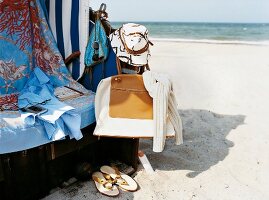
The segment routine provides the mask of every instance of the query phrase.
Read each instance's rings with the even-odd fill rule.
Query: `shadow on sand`
[[[188,177],[193,178],[202,172],[207,170],[212,166],[223,160],[229,154],[229,148],[233,147],[234,143],[225,138],[231,131],[244,123],[245,116],[241,115],[224,115],[218,114],[205,110],[181,110],[180,113],[183,124],[183,129],[184,144],[178,146],[174,145],[174,139],[167,139],[165,149],[162,153],[154,153],[152,150],[152,140],[140,140],[140,149],[145,152],[154,169],[163,170],[188,170],[193,171],[187,174]]]
[[[140,140],[140,149],[145,152],[154,169],[161,170],[188,170],[192,171],[186,175],[190,178],[194,178],[200,173],[207,170],[212,166],[225,159],[229,152],[229,149],[235,145],[226,138],[232,129],[236,129],[240,125],[244,123],[245,116],[239,115],[226,115],[216,114],[206,110],[182,110],[180,113],[182,118],[184,131],[184,144],[178,146],[174,145],[174,140],[170,139],[166,141],[165,150],[161,153],[154,153],[152,150],[152,140]],[[51,200],[58,199],[56,200],[75,199],[112,199],[99,193],[95,187],[93,181],[89,181],[85,182],[78,182],[75,184],[60,190],[45,198],[44,200]],[[124,192],[122,190],[120,196],[116,199],[134,199],[134,194],[129,192]]]

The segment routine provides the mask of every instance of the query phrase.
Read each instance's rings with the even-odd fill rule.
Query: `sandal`
[[[108,196],[113,197],[117,196],[119,195],[119,191],[117,187],[108,181],[106,179],[101,172],[94,172],[92,175],[92,179],[94,180],[97,190],[101,193]]]
[[[114,167],[106,166],[102,166],[100,169],[101,172],[105,174],[106,179],[112,178],[112,181],[110,181],[113,185],[113,183],[117,185],[122,189],[129,191],[136,191],[138,187],[137,184],[135,180],[129,176],[119,171],[118,168]]]

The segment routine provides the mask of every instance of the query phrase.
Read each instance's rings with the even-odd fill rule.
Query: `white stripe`
[[[64,0],[62,6],[62,11],[63,15],[62,20],[63,35],[65,51],[65,56],[67,57],[72,53],[71,36],[70,28],[71,26],[71,14],[72,4],[72,0]]]
[[[79,78],[82,76],[85,68],[84,61],[85,52],[88,40],[89,32],[89,10],[90,0],[82,0],[80,1],[79,14],[79,27],[80,39],[79,37],[80,49],[81,54],[80,57],[80,74]]]
[[[55,11],[55,1],[57,0],[50,0],[49,16],[49,21],[51,28],[52,32],[56,42],[57,42],[56,26],[56,22]]]
[[[62,4],[62,15],[63,13],[62,19],[63,37],[65,54],[65,58],[72,54],[71,34],[71,29],[70,31],[71,23],[71,16],[72,4],[72,0],[64,0]],[[68,68],[71,74],[72,74],[72,66],[68,66]]]

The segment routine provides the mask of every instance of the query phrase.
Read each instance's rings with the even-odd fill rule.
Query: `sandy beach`
[[[184,144],[176,147],[172,138],[167,140],[166,147],[162,153],[153,153],[151,140],[141,140],[140,147],[146,154],[155,170],[155,174],[147,174],[141,166],[133,176],[141,188],[134,193],[122,192],[116,199],[139,199],[143,200],[154,199],[180,199],[214,200],[218,199],[225,200],[248,200],[253,199],[262,200],[269,199],[269,127],[269,81],[268,77],[269,71],[269,46],[236,44],[215,44],[180,42],[155,42],[152,51],[152,58],[149,64],[152,70],[169,74],[174,83],[174,89],[178,100],[180,113],[183,121],[184,135]],[[98,193],[92,181],[78,183],[57,191],[45,198],[45,200],[82,199],[111,199]]]

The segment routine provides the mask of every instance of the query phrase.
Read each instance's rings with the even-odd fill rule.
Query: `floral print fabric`
[[[17,110],[17,104],[18,94],[22,90],[28,79],[31,72],[36,67],[40,67],[46,74],[48,76],[55,87],[67,84],[72,79],[64,63],[62,56],[57,48],[56,43],[47,22],[39,0],[0,0],[0,110]]]

